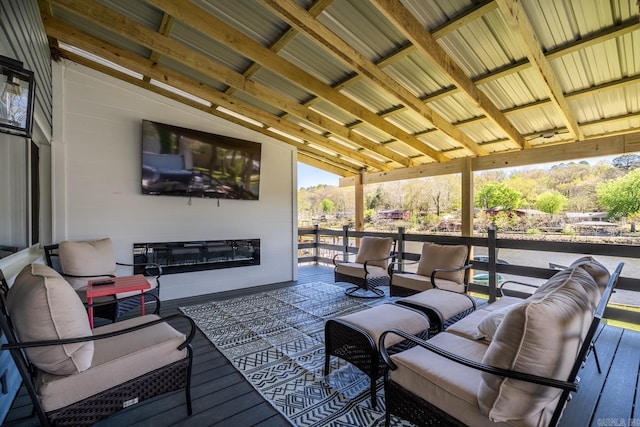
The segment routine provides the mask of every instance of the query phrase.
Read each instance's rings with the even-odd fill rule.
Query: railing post
[[[348,258],[349,256],[348,251],[349,241],[348,243],[349,238],[348,234],[349,226],[344,224],[343,229],[343,260],[344,262],[348,262]]]
[[[495,302],[497,297],[497,266],[496,268],[497,260],[497,230],[493,227],[488,227],[488,272],[489,284],[488,282],[489,290],[489,303]]]
[[[319,261],[320,254],[319,253],[319,224],[314,224],[313,229],[314,227],[314,259],[315,265],[318,265]]]
[[[398,263],[398,271],[404,271],[403,255],[405,250],[405,245],[404,236],[406,231],[405,227],[400,226],[402,227],[398,227],[397,243],[396,250],[396,260]]]

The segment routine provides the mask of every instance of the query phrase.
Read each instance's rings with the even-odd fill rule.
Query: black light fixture
[[[0,132],[23,136],[31,138],[33,116],[35,81],[33,72],[23,68],[22,62],[2,56],[0,56]]]

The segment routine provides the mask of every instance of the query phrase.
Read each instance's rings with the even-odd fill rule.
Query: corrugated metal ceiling
[[[149,59],[167,67],[168,79],[185,79],[197,97],[229,100],[224,106],[244,115],[252,111],[262,126],[252,128],[286,142],[307,140],[309,149],[299,145],[300,160],[313,159],[313,164],[343,176],[446,161],[465,156],[476,157],[527,148],[623,134],[637,134],[640,121],[640,26],[637,0],[313,0],[182,0],[42,0],[43,19],[53,47],[72,60],[97,68],[99,64],[64,49],[64,45],[91,47],[92,53],[106,58],[131,57],[127,66],[142,75],[153,74]],[[198,53],[223,66],[225,76],[206,72]],[[341,44],[330,41],[336,35],[347,45],[345,52],[335,52]],[[533,31],[511,23],[523,18]],[[428,49],[431,38],[442,49]],[[228,116],[212,107],[211,113]],[[347,160],[349,150],[355,155]]]

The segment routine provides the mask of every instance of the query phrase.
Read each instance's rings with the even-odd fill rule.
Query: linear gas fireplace
[[[133,247],[134,253],[134,263],[157,263],[163,268],[163,274],[167,274],[236,267],[256,265],[260,265],[260,239],[245,239],[239,240],[190,241],[182,242],[144,243],[134,243]],[[144,267],[134,267],[134,274],[143,274]]]

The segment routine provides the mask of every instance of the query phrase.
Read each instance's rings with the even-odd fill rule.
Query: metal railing
[[[474,252],[479,251],[488,254],[480,260],[472,258],[473,270],[486,272],[488,277],[488,285],[475,283],[472,274],[469,286],[471,292],[485,295],[491,300],[495,300],[498,293],[498,281],[502,274],[526,278],[547,279],[557,273],[557,264],[550,262],[548,268],[499,262],[498,254],[501,249],[507,249],[548,253],[576,254],[576,258],[585,255],[613,257],[617,260],[640,259],[640,246],[624,244],[608,244],[530,240],[499,238],[495,230],[489,229],[486,237],[473,237],[415,234],[406,233],[404,228],[400,227],[396,233],[380,232],[358,232],[345,227],[341,230],[322,229],[315,225],[312,229],[298,229],[299,243],[299,264],[307,263],[326,264],[332,265],[333,257],[337,255],[346,260],[349,254],[357,254],[358,247],[357,242],[359,238],[366,236],[391,237],[396,239],[397,260],[400,264],[404,261],[414,261],[420,259],[420,253],[407,251],[406,246],[411,242],[431,242],[441,244],[462,244],[470,246]],[[605,314],[608,319],[640,325],[640,310],[635,310],[616,304],[610,304]],[[636,292],[640,303],[640,278],[625,276],[625,270],[615,289]]]

